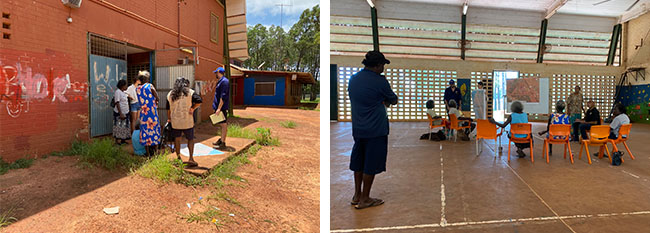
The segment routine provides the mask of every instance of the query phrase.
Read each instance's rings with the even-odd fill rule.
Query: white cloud
[[[282,4],[289,5],[291,6],[284,6],[282,10],[284,15],[301,14],[304,10],[312,7],[319,4],[319,0],[246,0],[247,14],[264,14],[279,15],[281,11],[281,7],[277,5]]]

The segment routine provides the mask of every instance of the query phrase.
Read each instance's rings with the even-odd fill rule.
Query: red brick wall
[[[87,33],[91,32],[152,50],[167,49],[177,47],[177,1],[142,0],[138,1],[120,0],[103,0],[134,15],[130,15],[107,5],[98,0],[84,0],[80,9],[71,9],[62,5],[60,1],[42,0],[29,1],[19,0],[1,0],[0,11],[11,14],[9,19],[0,18],[0,21],[12,24],[10,29],[0,29],[1,32],[12,34],[10,39],[0,39],[0,157],[7,161],[13,161],[24,156],[42,155],[53,151],[66,149],[75,138],[87,140],[89,136],[88,66]],[[181,4],[181,33],[198,43],[198,53],[200,57],[196,72],[196,80],[213,80],[212,70],[221,64],[209,61],[223,62],[222,37],[218,43],[210,42],[209,31],[210,12],[216,13],[223,20],[223,8],[214,0],[197,0]],[[158,24],[167,30],[152,26],[146,19]],[[211,101],[205,101],[203,108],[210,109]],[[69,14],[72,19],[72,23],[65,22]],[[193,42],[182,40],[182,44],[192,44]],[[205,98],[210,100],[211,93],[206,93]]]

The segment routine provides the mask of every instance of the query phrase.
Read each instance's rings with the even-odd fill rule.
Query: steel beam
[[[466,41],[466,15],[462,15],[461,30],[461,59],[464,60],[465,60]]]
[[[547,31],[548,19],[544,19],[541,23],[541,26],[539,38],[537,58],[536,62],[539,63],[543,63],[544,50],[545,46],[546,37]]]
[[[617,46],[619,41],[619,38],[621,33],[622,25],[620,24],[616,24],[613,29],[612,36],[610,41],[610,45],[607,60],[606,65],[609,66],[613,65],[616,55]]]
[[[374,51],[380,51],[379,48],[379,34],[377,18],[377,11],[375,7],[371,7],[371,13],[372,27],[373,43]]]

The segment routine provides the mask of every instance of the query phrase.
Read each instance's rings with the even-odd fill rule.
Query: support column
[[[616,24],[613,29],[612,38],[611,36],[610,44],[607,61],[606,65],[609,66],[613,65],[616,56],[616,52],[621,32],[622,26],[621,24]]]
[[[547,31],[548,18],[541,21],[540,37],[539,35],[540,38],[538,46],[538,51],[536,63],[543,63],[543,59],[545,47],[545,42]]]
[[[373,39],[373,43],[374,51],[380,51],[379,48],[379,36],[377,18],[377,11],[375,7],[371,7],[371,11],[372,27]]]
[[[461,33],[461,59],[464,60],[465,60],[466,41],[466,15],[463,14],[462,16]]]
[[[226,5],[225,0],[223,5],[224,9],[224,15],[223,19],[224,37],[223,44],[224,42],[223,49],[224,64],[225,74],[226,78],[228,79],[230,84],[229,87],[229,108],[228,112],[229,116],[234,116],[233,107],[233,85],[232,85],[234,80],[231,79],[231,75],[229,49],[228,29],[227,20],[227,16]]]

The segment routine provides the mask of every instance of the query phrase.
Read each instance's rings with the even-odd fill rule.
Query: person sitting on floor
[[[566,107],[566,103],[562,100],[560,100],[556,102],[556,112],[554,113],[550,116],[548,121],[546,130],[544,131],[538,132],[540,136],[548,132],[551,124],[569,124],[569,116],[563,112]],[[549,155],[552,155],[552,144],[549,144]],[[560,136],[554,136],[554,139],[564,139]],[[547,137],[548,139],[548,134]]]
[[[528,114],[523,112],[524,108],[522,103],[518,101],[514,101],[511,105],[511,111],[512,113],[507,119],[504,123],[500,123],[496,122],[493,118],[489,118],[490,122],[504,128],[509,124],[528,123]],[[518,157],[521,158],[525,157],[527,155],[523,151],[523,149],[531,148],[529,143],[515,143],[517,150]],[[515,134],[514,137],[520,138],[524,138],[527,136],[524,134]],[[508,132],[508,139],[514,135],[510,135],[510,132]]]
[[[601,118],[599,112],[596,108],[593,100],[589,100],[587,104],[588,108],[585,115],[585,119],[578,119],[572,124],[573,132],[572,141],[579,141],[579,135],[581,135],[583,140],[589,139],[588,138],[586,131],[590,129],[592,125],[601,125]]]
[[[135,129],[133,132],[131,136],[132,145],[134,150],[134,154],[138,155],[139,156],[143,156],[146,154],[146,150],[144,145],[141,143],[140,132],[140,123],[138,122],[137,121],[135,125]]]

